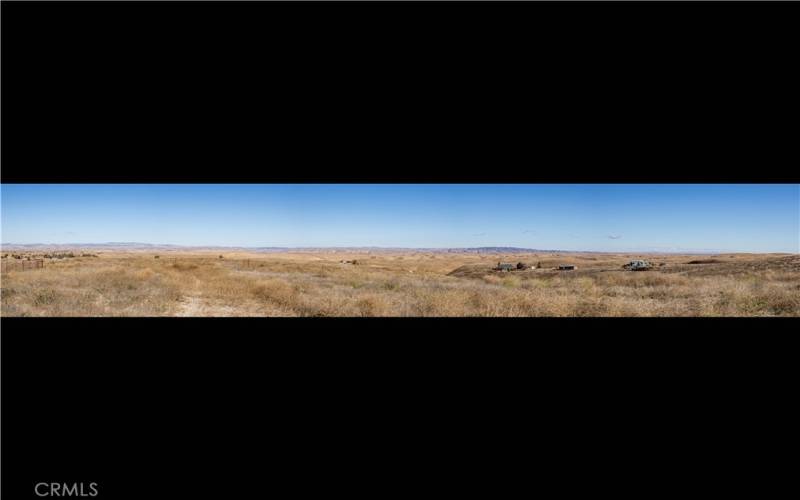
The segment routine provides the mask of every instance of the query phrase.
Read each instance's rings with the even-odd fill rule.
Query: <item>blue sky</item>
[[[601,251],[703,251],[800,252],[800,185],[593,185],[406,184],[250,185],[211,184],[133,185],[2,185],[0,238],[3,243],[85,243],[130,242],[188,245],[251,246],[291,246],[471,247],[486,246],[511,246],[545,249]]]

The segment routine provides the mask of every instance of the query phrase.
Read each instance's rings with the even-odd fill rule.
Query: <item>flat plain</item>
[[[21,270],[6,264],[1,278],[1,316],[261,316],[284,317],[363,316],[418,317],[637,316],[800,316],[800,256],[796,254],[726,254],[714,255],[555,253],[482,254],[412,251],[395,252],[337,251],[257,253],[244,252],[196,251],[131,251],[71,252],[59,256],[38,252],[4,252],[3,262],[43,259],[43,268]],[[647,259],[654,269],[640,272],[627,271],[621,266],[635,259]],[[498,262],[533,264],[537,269],[493,271]],[[558,271],[558,265],[575,265],[576,270]]]

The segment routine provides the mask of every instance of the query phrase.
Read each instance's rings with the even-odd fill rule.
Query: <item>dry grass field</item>
[[[401,316],[560,316],[800,316],[800,256],[785,254],[736,254],[707,256],[608,254],[542,254],[502,255],[410,252],[386,253],[240,253],[182,252],[147,253],[107,251],[94,256],[77,252],[71,258],[46,258],[44,269],[2,272],[2,316]],[[541,265],[539,269],[505,272],[491,270],[498,261]],[[640,272],[623,271],[622,265],[635,258],[644,258],[655,264],[655,270]],[[551,269],[560,264],[573,264],[579,267],[572,272]],[[340,262],[355,259],[357,264]]]

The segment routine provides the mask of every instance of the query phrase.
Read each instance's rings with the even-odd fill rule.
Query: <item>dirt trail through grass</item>
[[[191,277],[192,284],[183,294],[179,301],[178,309],[175,315],[181,317],[185,317],[200,316],[203,308],[203,301],[201,297],[201,283],[199,279],[195,277]]]
[[[201,311],[203,310],[202,301],[199,297],[191,296],[184,296],[181,300],[180,306],[176,316],[181,317],[185,317],[202,316]]]
[[[216,316],[225,316],[230,315],[234,312],[233,308],[217,303],[209,298],[203,296],[204,281],[195,277],[191,277],[193,282],[191,286],[179,301],[179,308],[175,315],[179,317],[198,317],[211,315]]]

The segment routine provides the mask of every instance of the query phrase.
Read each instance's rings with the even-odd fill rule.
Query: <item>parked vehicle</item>
[[[633,260],[628,264],[624,266],[627,269],[633,271],[642,271],[649,270],[653,267],[648,261],[640,260]]]

